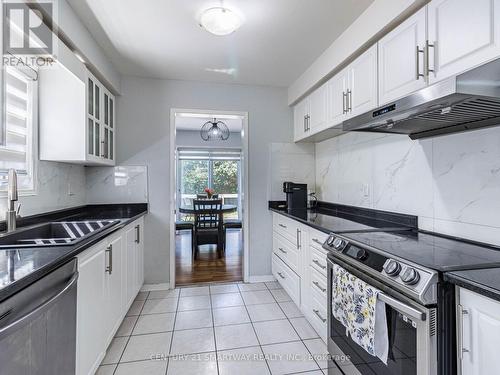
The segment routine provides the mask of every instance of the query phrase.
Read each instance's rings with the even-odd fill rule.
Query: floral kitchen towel
[[[377,297],[380,291],[353,275],[338,265],[334,264],[333,268],[332,287],[332,315],[346,327],[347,334],[350,335],[351,339],[363,348],[370,354],[379,358],[386,364],[388,353],[388,335],[385,306],[384,302],[380,301]]]

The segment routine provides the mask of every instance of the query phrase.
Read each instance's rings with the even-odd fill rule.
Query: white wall
[[[81,52],[84,57],[97,69],[99,78],[104,78],[106,85],[112,91],[116,93],[120,93],[120,75],[110,61],[102,49],[95,40],[71,7],[66,0],[57,0],[57,12],[58,10],[57,20],[58,26],[71,41]]]
[[[287,105],[287,94],[286,89],[237,85],[217,84],[183,81],[145,79],[132,77],[122,77],[122,96],[118,98],[117,107],[119,130],[117,134],[117,155],[119,163],[125,165],[143,164],[148,166],[150,214],[146,216],[145,253],[145,283],[160,283],[169,281],[169,219],[170,172],[169,147],[170,108],[181,108],[211,110],[249,111],[249,193],[250,217],[249,270],[251,276],[271,274],[271,216],[267,208],[268,145],[272,142],[290,142],[292,138],[292,111]]]
[[[346,204],[419,215],[420,228],[437,232],[500,245],[500,127],[416,141],[412,141],[407,136],[391,135],[379,135],[372,133],[351,133],[316,144],[316,183],[322,200]]]
[[[219,148],[242,148],[242,140],[240,132],[231,132],[229,138],[225,141],[220,140],[207,142],[203,140],[200,135],[200,131],[177,130],[176,135],[176,146],[179,147]]]
[[[68,164],[43,161],[38,161],[37,186],[37,191],[36,195],[20,196],[19,201],[21,208],[20,212],[21,216],[27,216],[86,204],[85,177],[85,168],[81,166]],[[7,199],[5,193],[0,198],[0,218],[4,221],[7,208]]]

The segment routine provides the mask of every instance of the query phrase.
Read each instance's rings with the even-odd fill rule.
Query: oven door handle
[[[388,295],[383,293],[379,293],[378,298],[383,302],[404,314],[409,316],[422,322],[426,320],[426,315],[425,313],[414,308]]]

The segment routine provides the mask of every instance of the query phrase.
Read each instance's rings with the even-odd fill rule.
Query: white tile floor
[[[141,292],[130,309],[98,370],[97,375],[183,375],[196,374],[213,375],[307,374],[311,375],[328,374],[326,356],[326,346],[284,290],[275,282],[250,284],[221,284],[164,291]],[[336,369],[330,369],[330,375],[342,374]]]

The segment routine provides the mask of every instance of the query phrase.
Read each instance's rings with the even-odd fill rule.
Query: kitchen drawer
[[[272,271],[273,275],[283,288],[290,296],[295,303],[300,307],[300,280],[299,276],[288,267],[280,258],[273,254],[272,259]]]
[[[324,299],[326,305],[327,295],[327,277],[319,272],[314,268],[311,265],[310,270],[310,281],[311,281],[310,285],[311,291],[315,291],[316,293]]]
[[[310,253],[311,261],[310,265],[321,274],[325,277],[327,276],[327,258],[326,251],[320,250],[314,247],[310,247]]]
[[[319,294],[314,291],[311,294],[310,311],[308,315],[311,324],[321,338],[326,342],[327,338],[328,325],[327,322],[327,301]]]
[[[299,223],[282,215],[274,213],[273,216],[273,227],[274,231],[278,233],[287,239],[298,248],[299,239],[299,235],[298,231],[299,227]]]
[[[273,232],[273,252],[293,270],[294,272],[299,273],[299,252],[295,246],[286,239],[279,234]]]
[[[309,242],[310,246],[320,249],[322,249],[322,246],[328,237],[328,234],[325,233],[311,228],[309,231]]]

